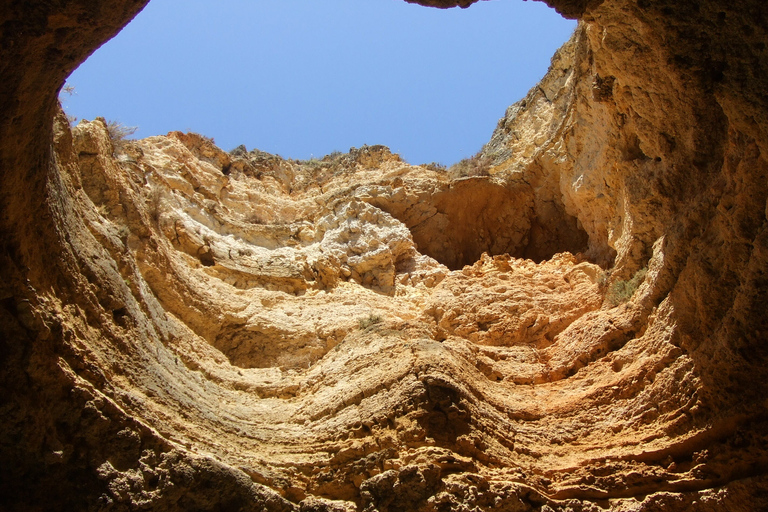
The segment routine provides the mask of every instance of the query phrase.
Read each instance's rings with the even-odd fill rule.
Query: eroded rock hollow
[[[242,148],[226,154],[205,137],[177,132],[138,141],[115,141],[100,118],[71,128],[55,99],[68,73],[141,10],[146,1],[115,0],[100,3],[73,1],[4,4],[0,14],[0,259],[0,494],[6,510],[553,511],[759,510],[768,508],[768,377],[768,132],[768,9],[762,1],[666,0],[547,1],[561,14],[581,20],[573,37],[554,57],[546,78],[505,114],[482,153],[483,173],[456,179],[440,169],[406,164],[382,146],[364,147],[317,161],[297,162]],[[440,7],[472,4],[432,0],[419,3]]]

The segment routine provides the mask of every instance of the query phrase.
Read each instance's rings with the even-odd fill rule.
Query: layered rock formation
[[[0,178],[2,411],[0,489],[9,510],[724,510],[757,510],[768,507],[766,396],[768,227],[766,52],[768,10],[759,2],[628,0],[578,2],[549,2],[562,13],[582,19],[573,39],[558,52],[544,81],[507,112],[480,156],[484,171],[457,180],[439,169],[408,165],[383,147],[365,147],[316,161],[298,162],[240,148],[228,155],[201,135],[175,133],[134,142],[113,140],[101,119],[71,128],[55,106],[56,93],[70,69],[129,20],[144,2],[8,4],[2,16],[3,93],[0,114]]]

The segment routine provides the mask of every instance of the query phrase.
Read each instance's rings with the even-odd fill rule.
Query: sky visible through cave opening
[[[164,134],[172,130],[191,131],[211,137],[226,151],[241,144],[286,157],[306,159],[367,144],[385,144],[413,164],[436,162],[448,165],[477,152],[489,137],[508,106],[519,100],[545,75],[552,54],[569,38],[576,25],[542,3],[516,0],[481,1],[467,9],[432,9],[393,0],[152,0],[133,22],[80,66],[68,80],[75,94],[61,94],[66,113],[80,119],[105,118],[138,127],[136,138]]]

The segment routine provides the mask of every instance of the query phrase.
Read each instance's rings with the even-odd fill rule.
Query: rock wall
[[[177,133],[133,142],[115,141],[101,119],[71,128],[54,102],[66,74],[140,10],[145,1],[8,3],[0,16],[2,71],[0,102],[0,332],[1,490],[7,510],[648,510],[757,510],[768,507],[766,436],[768,215],[766,57],[768,10],[761,2],[632,0],[550,2],[559,12],[582,20],[574,36],[554,57],[548,75],[525,98],[509,109],[481,154],[488,175],[457,179],[438,169],[408,165],[382,147],[365,147],[317,161],[296,162],[241,148],[228,155],[202,136]]]

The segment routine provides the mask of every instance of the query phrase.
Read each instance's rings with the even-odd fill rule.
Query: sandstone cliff
[[[768,507],[766,395],[768,262],[768,138],[766,54],[768,9],[760,2],[632,0],[550,1],[562,14],[582,20],[572,39],[554,57],[546,78],[507,112],[466,177],[407,163],[378,145],[300,163],[242,148],[226,154],[205,137],[177,132],[138,141],[116,141],[100,119],[71,128],[55,104],[56,92],[71,69],[138,12],[144,2],[9,4],[1,16],[3,69],[0,122],[1,335],[0,491],[9,510],[606,510],[757,510]]]

